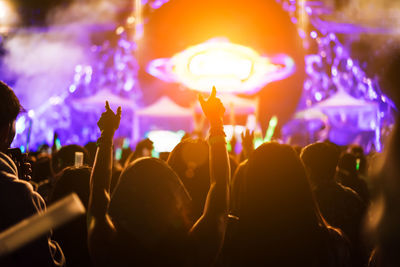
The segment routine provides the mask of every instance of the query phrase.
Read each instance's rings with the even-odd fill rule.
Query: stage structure
[[[298,113],[302,113],[301,119],[298,115],[286,124],[283,130],[284,138],[289,139],[293,137],[301,145],[317,141],[329,140],[340,145],[345,145],[354,143],[359,144],[367,151],[382,151],[382,133],[387,133],[394,123],[394,113],[398,111],[393,102],[382,92],[377,78],[368,77],[360,63],[351,56],[350,51],[351,39],[361,34],[370,34],[378,36],[382,34],[388,34],[390,29],[382,27],[374,27],[359,25],[352,23],[344,23],[341,13],[336,12],[332,6],[328,6],[319,1],[308,1],[303,5],[299,5],[294,1],[281,1],[283,6],[292,16],[299,28],[299,32],[303,39],[304,47],[313,52],[305,56],[307,77],[304,84],[303,95],[298,107]],[[302,14],[302,20],[295,20],[295,13]],[[324,117],[307,116],[308,113],[312,114],[321,113]],[[340,34],[342,40],[349,40],[346,46],[338,39]]]
[[[136,110],[134,113],[133,128],[133,133],[132,138],[134,142],[138,141],[152,131],[177,131],[181,130],[187,132],[191,132],[194,130],[193,119],[193,109],[189,108],[184,108],[178,105],[166,96],[163,96],[154,103],[144,108]],[[169,140],[163,140],[167,142]]]
[[[350,42],[345,45],[341,42],[348,35],[366,33],[382,34],[382,30],[368,28],[357,25],[337,23],[324,19],[325,15],[333,13],[332,9],[320,1],[303,1],[277,0],[297,29],[306,53],[304,60],[299,60],[290,54],[275,51],[279,46],[273,47],[271,54],[266,54],[261,45],[257,45],[257,41],[241,42],[239,37],[220,39],[223,34],[198,38],[191,44],[183,42],[181,50],[174,51],[161,39],[154,40],[161,47],[167,47],[157,55],[144,61],[144,65],[140,65],[140,61],[147,57],[138,50],[146,48],[146,23],[152,23],[153,14],[175,1],[164,0],[141,1],[140,10],[147,9],[147,14],[137,10],[133,13],[142,16],[139,21],[141,25],[132,25],[134,18],[121,25],[108,25],[101,29],[108,34],[112,31],[113,41],[107,40],[92,45],[87,51],[95,60],[89,63],[76,64],[70,84],[63,91],[48,98],[44,102],[20,116],[17,121],[17,135],[13,145],[20,147],[23,151],[28,147],[35,148],[44,143],[51,144],[54,131],[58,132],[63,144],[75,143],[84,144],[88,141],[96,140],[98,133],[96,122],[103,109],[103,103],[95,103],[100,96],[111,97],[125,107],[124,117],[118,135],[123,136],[133,136],[132,127],[135,116],[130,110],[139,110],[158,100],[147,101],[143,96],[151,89],[144,86],[138,73],[145,68],[153,75],[170,84],[181,84],[194,91],[209,90],[215,74],[226,76],[218,85],[225,93],[246,95],[246,99],[251,101],[269,91],[276,84],[271,81],[291,79],[295,70],[301,70],[304,66],[306,76],[300,101],[297,106],[297,116],[283,127],[282,138],[289,139],[299,133],[309,142],[320,140],[320,130],[327,131],[325,137],[341,145],[359,141],[367,150],[382,150],[381,133],[394,123],[393,114],[398,111],[391,100],[381,92],[378,80],[367,75],[360,63],[350,53]],[[289,100],[296,94],[289,91],[282,94]],[[176,30],[167,27],[167,31],[163,28],[159,32],[172,32]],[[261,107],[274,104],[261,102]],[[250,109],[251,116],[259,111]],[[229,68],[240,63],[240,68]],[[144,137],[140,129],[138,138]],[[230,62],[228,67],[220,62]],[[86,104],[91,107],[80,110]],[[99,32],[99,27],[95,26],[94,31]],[[19,97],[25,91],[18,91]],[[282,41],[281,45],[291,46]],[[181,95],[177,90],[174,95]],[[163,96],[162,90],[158,95]]]

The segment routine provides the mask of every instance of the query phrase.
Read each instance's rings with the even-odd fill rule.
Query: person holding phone
[[[19,171],[15,162],[6,154],[15,136],[15,127],[16,119],[22,108],[18,99],[12,89],[7,85],[0,81],[0,214],[1,218],[0,223],[0,232],[35,214],[43,212],[46,208],[45,202],[39,194],[33,190],[33,187],[27,182],[19,179]],[[49,236],[44,236],[9,255],[0,259],[0,266],[60,266],[64,265],[65,261],[62,251],[56,242],[52,241]]]

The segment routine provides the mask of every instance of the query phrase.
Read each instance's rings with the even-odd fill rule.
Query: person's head
[[[87,143],[86,143],[84,147],[87,150],[89,158],[89,165],[92,166],[93,166],[94,160],[96,155],[97,147],[96,142],[91,141]]]
[[[18,99],[12,89],[7,85],[4,82],[0,81],[0,151],[5,152],[12,142],[14,138],[15,134],[15,123],[16,119],[22,108]]]
[[[83,204],[86,208],[88,207],[89,195],[89,187],[91,171],[91,168],[87,166],[77,167],[68,167],[63,170],[60,173],[50,198],[50,202],[55,202],[60,199],[67,196],[72,193],[76,193],[79,197]]]
[[[109,209],[109,213],[118,230],[127,233],[130,238],[135,241],[137,245],[157,254],[163,255],[169,251],[172,257],[174,253],[179,253],[174,249],[183,244],[183,240],[186,236],[191,225],[186,216],[188,202],[190,202],[190,197],[181,181],[172,169],[164,161],[154,158],[140,158],[130,164],[123,170],[118,183],[112,195]]]
[[[310,179],[314,184],[318,184],[322,181],[326,181],[333,180],[335,176],[336,170],[337,165],[339,157],[339,152],[337,148],[332,144],[323,142],[325,143],[316,143],[306,146],[302,151],[300,156],[309,174]]]
[[[50,155],[42,154],[32,165],[32,181],[39,183],[47,179],[51,178],[52,174],[51,169],[51,157]]]
[[[194,140],[189,138],[180,142],[173,150],[170,154],[167,163],[177,174],[191,195],[193,202],[192,212],[194,219],[200,217],[202,213],[209,188],[210,183],[209,168],[209,148],[207,142],[201,139],[196,139]]]
[[[87,151],[84,147],[77,145],[66,145],[68,146],[64,146],[58,151],[53,155],[52,162],[52,169],[54,173],[55,174],[56,174],[65,168],[70,166],[74,166],[75,162],[75,153],[78,152],[82,152],[84,156],[83,157],[83,161],[84,165],[89,165],[90,161],[89,155]]]
[[[303,164],[293,148],[288,145],[273,142],[263,144],[255,150],[248,160],[245,173],[243,199],[240,212],[241,220],[249,221],[256,230],[259,226],[263,228],[268,225],[276,230],[280,228],[288,230],[298,227],[317,227],[321,218],[310,187]]]

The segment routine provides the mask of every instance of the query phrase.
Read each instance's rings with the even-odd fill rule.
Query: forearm
[[[110,185],[112,173],[112,137],[103,137],[99,139],[98,146],[90,180],[90,194],[88,211],[88,215],[103,218],[106,214],[108,207],[110,199]]]
[[[228,184],[230,172],[229,167],[228,155],[226,147],[225,137],[222,130],[221,135],[217,134],[216,136],[212,131],[209,139],[210,149],[210,188],[207,197],[204,211],[202,216],[191,229],[190,236],[193,242],[195,249],[199,256],[195,256],[197,266],[209,266],[213,264],[222,246],[225,234],[227,220],[229,195]]]
[[[209,211],[207,212],[217,215],[221,215],[226,214],[228,210],[229,196],[229,186],[230,172],[229,159],[227,150],[226,145],[225,136],[222,125],[222,122],[217,124],[215,123],[211,124],[210,135],[209,139],[210,151],[210,190],[208,195],[207,204]]]

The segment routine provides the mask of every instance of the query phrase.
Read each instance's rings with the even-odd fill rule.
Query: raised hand
[[[104,135],[113,136],[116,130],[118,129],[121,117],[121,107],[118,107],[116,115],[113,111],[112,111],[109,105],[108,101],[106,101],[106,106],[105,104],[106,111],[102,113],[102,114],[97,124],[103,136]]]
[[[248,130],[247,128],[246,131],[242,132],[241,136],[242,140],[242,146],[247,148],[251,147],[252,148],[254,144],[253,145],[254,135],[254,131],[250,132],[249,128]]]
[[[242,150],[246,159],[247,159],[254,149],[254,131],[250,132],[250,130],[249,129],[245,129],[247,130],[241,134],[242,142]]]
[[[223,117],[225,112],[225,109],[221,101],[216,96],[216,89],[214,85],[210,97],[206,101],[201,94],[200,96],[199,94],[199,101],[201,105],[203,111],[205,115],[210,122],[212,124],[217,123],[221,123],[222,124]]]

